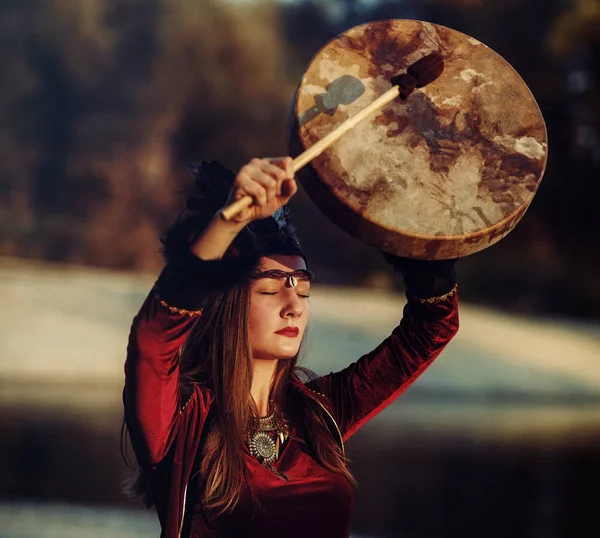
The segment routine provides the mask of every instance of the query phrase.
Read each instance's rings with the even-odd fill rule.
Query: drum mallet
[[[359,112],[342,123],[330,133],[299,155],[293,161],[293,172],[295,173],[323,152],[360,122],[398,97],[404,100],[417,88],[422,88],[436,79],[442,74],[444,67],[443,56],[439,53],[435,52],[425,56],[408,67],[405,74],[394,76],[390,80],[393,87]],[[244,209],[252,205],[254,199],[250,196],[244,196],[221,211],[221,215],[224,220],[228,220]]]

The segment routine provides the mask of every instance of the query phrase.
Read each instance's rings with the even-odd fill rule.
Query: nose
[[[289,317],[296,318],[301,316],[303,312],[303,306],[297,294],[293,288],[286,288],[286,301],[284,306],[281,311],[281,317],[285,319],[285,318]]]

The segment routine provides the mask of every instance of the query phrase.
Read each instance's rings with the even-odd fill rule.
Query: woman
[[[340,372],[321,377],[300,375],[295,364],[309,316],[309,294],[312,277],[303,252],[281,210],[297,190],[290,159],[254,159],[234,175],[216,163],[204,163],[196,173],[198,196],[188,199],[188,218],[179,220],[167,235],[164,252],[168,263],[133,322],[127,354],[124,399],[126,424],[141,471],[136,488],[156,507],[164,537],[188,536],[197,537],[348,537],[355,483],[346,464],[344,441],[403,392],[440,353],[458,329],[457,297],[453,262],[422,262],[387,256],[387,260],[403,273],[408,298],[402,322],[380,346]],[[227,223],[219,217],[218,208],[249,193],[256,203]]]

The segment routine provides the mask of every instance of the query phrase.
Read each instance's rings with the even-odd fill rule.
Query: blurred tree
[[[565,257],[569,260],[570,270],[567,289],[574,297],[571,301],[578,312],[594,313],[598,314],[600,301],[600,250],[595,246],[598,242],[597,235],[600,230],[600,213],[597,208],[597,201],[600,196],[600,112],[600,0],[571,0],[553,23],[549,37],[550,48],[561,61],[563,72],[561,88],[564,92],[556,106],[562,106],[567,113],[562,140],[564,144],[559,155],[563,180],[562,199],[562,210],[557,217],[568,239],[565,243]]]
[[[21,0],[8,0],[0,4],[0,34],[1,38],[0,61],[3,67],[3,82],[0,86],[0,215],[3,224],[0,230],[0,239],[7,246],[11,244],[9,252],[17,253],[13,238],[7,228],[7,223],[14,223],[22,227],[31,225],[34,211],[32,205],[30,180],[39,157],[34,137],[35,131],[34,116],[29,110],[37,92],[39,83],[37,75],[27,60],[27,52],[23,38],[23,29],[29,28],[30,22],[27,10],[22,8],[24,3],[31,7],[37,2],[21,2]]]
[[[572,52],[582,44],[600,47],[600,0],[571,0],[555,21],[552,33],[550,37],[550,44],[555,53],[562,55],[566,55]]]
[[[600,315],[599,250],[594,248],[600,217],[595,205],[600,189],[597,179],[600,161],[599,0],[532,0],[526,3],[515,0],[429,0],[419,3],[404,1],[338,0],[326,3],[310,0],[282,5],[274,1],[230,2],[223,0],[138,0],[6,0],[0,4],[1,51],[5,74],[0,90],[0,253],[126,268],[157,268],[160,263],[157,237],[183,204],[178,190],[191,183],[186,164],[203,158],[218,159],[234,169],[252,156],[285,154],[285,114],[296,82],[313,54],[336,34],[371,19],[414,18],[440,23],[476,37],[504,56],[522,76],[538,100],[549,129],[550,159],[542,186],[522,223],[500,244],[466,260],[461,269],[468,297],[524,310]],[[329,283],[391,285],[391,275],[377,254],[333,226],[302,193],[293,202],[299,232],[320,280]]]
[[[154,66],[157,94],[174,134],[172,150],[186,159],[217,158],[232,166],[238,166],[253,156],[285,154],[285,110],[293,87],[283,73],[284,42],[281,34],[280,11],[270,2],[258,2],[251,5],[233,4],[211,0],[203,2],[202,10],[198,10],[198,3],[192,0],[183,0],[175,3],[166,3],[161,22],[160,36],[161,44]]]
[[[1,209],[1,248],[4,253],[125,268],[157,268],[159,261],[157,238],[179,204],[176,178],[186,167],[176,154],[192,159],[211,156],[236,165],[250,156],[284,153],[283,117],[290,88],[281,83],[281,40],[277,30],[277,10],[269,3],[249,6],[224,4],[215,0],[170,2],[166,0],[131,2],[127,0],[30,0],[4,3],[1,8],[5,57],[12,83],[3,83],[0,91],[1,145],[0,185],[6,200]]]

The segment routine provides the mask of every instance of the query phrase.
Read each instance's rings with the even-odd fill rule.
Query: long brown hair
[[[213,297],[190,332],[182,349],[180,365],[181,382],[202,384],[209,387],[214,395],[205,438],[201,448],[199,471],[202,487],[199,497],[205,509],[216,516],[232,510],[240,498],[245,470],[243,448],[246,427],[258,418],[258,412],[251,394],[253,366],[248,330],[250,291],[248,282]],[[279,360],[270,391],[270,399],[277,408],[283,410],[285,416],[294,420],[299,434],[296,439],[303,444],[315,460],[329,470],[341,474],[354,486],[355,481],[350,472],[341,448],[328,425],[325,411],[311,399],[288,391],[291,375],[299,370],[308,371],[297,366],[298,358],[297,354],[293,359]],[[140,473],[126,484],[126,492],[135,496],[143,496],[147,503],[151,501],[145,477]]]

